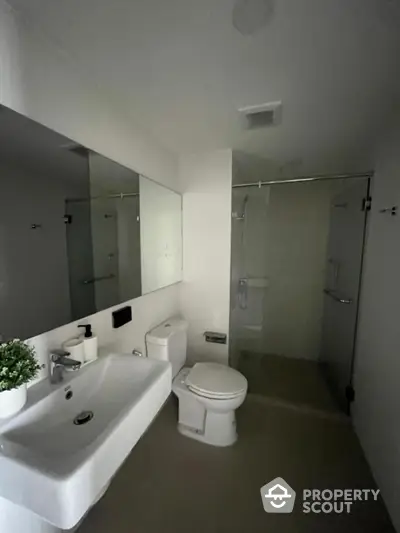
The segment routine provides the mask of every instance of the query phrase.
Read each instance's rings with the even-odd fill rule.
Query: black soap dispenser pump
[[[79,328],[85,328],[84,338],[91,338],[93,335],[92,331],[92,327],[91,324],[88,324],[84,325],[78,325]]]
[[[83,336],[84,349],[85,357],[85,362],[93,361],[97,359],[98,351],[98,346],[97,337],[93,335],[92,328],[91,324],[77,325],[81,328],[85,328],[85,332]]]

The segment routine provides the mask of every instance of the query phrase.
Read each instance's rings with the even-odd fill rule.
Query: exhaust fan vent
[[[282,117],[282,102],[272,102],[265,104],[245,107],[238,110],[242,118],[244,128],[249,130],[274,126],[280,124]]]

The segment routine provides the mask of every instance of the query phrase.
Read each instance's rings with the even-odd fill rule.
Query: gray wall
[[[399,302],[400,280],[400,218],[380,213],[379,209],[400,204],[400,124],[383,141],[378,154],[372,194],[373,202],[370,217],[361,299],[361,306],[354,381],[356,397],[352,413],[356,430],[390,513],[395,526],[400,532],[400,324],[400,307]]]
[[[66,231],[68,262],[72,320],[75,320],[94,313],[96,309],[95,300],[95,287],[93,283],[85,284],[84,281],[92,279],[94,275],[91,224],[91,204],[89,200],[85,201],[77,201],[73,200],[66,202],[66,214],[71,215],[71,221],[66,227]]]
[[[70,195],[74,196],[81,188],[78,180],[66,181],[52,172],[37,167],[24,168],[19,160],[12,158],[6,161],[3,155],[0,165],[0,332],[5,338],[14,337],[25,338],[71,321],[71,312],[67,256],[66,227],[63,218],[65,211],[65,198]],[[31,230],[32,223],[40,224],[41,228]]]

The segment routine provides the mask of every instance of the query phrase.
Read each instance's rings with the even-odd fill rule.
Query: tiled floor
[[[283,356],[242,351],[238,359],[238,370],[245,375],[248,380],[250,393],[257,394],[286,403],[334,413],[340,412],[340,408],[328,389],[319,364],[313,361],[289,358]]]
[[[349,423],[332,418],[270,404],[259,397],[250,395],[238,413],[239,440],[233,447],[222,449],[211,447],[182,436],[176,431],[176,407],[175,398],[170,399],[145,435],[139,442],[113,481],[105,496],[91,511],[77,533],[293,533],[394,533],[382,501],[354,503],[350,514],[303,514],[301,502],[302,490],[306,488],[376,488],[358,442]],[[298,496],[293,514],[265,514],[261,504],[260,487],[278,476],[284,478],[297,492]]]

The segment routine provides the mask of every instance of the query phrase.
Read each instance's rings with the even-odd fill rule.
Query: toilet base
[[[204,431],[200,431],[189,427],[181,423],[178,423],[178,431],[183,435],[209,445],[224,447],[233,445],[236,441],[238,437],[236,430],[236,425],[235,412],[233,411],[225,413],[217,413],[208,411],[206,414],[206,418],[204,426]]]

